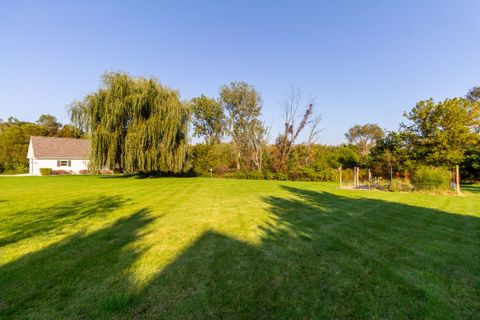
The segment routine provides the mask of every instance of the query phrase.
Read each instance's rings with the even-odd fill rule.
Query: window
[[[57,167],[71,167],[71,160],[57,160]]]

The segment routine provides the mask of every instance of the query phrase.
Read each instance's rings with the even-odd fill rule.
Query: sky
[[[441,100],[465,95],[471,87],[480,85],[480,0],[422,1],[193,1],[0,1],[0,118],[6,119],[11,116],[33,122],[43,113],[55,115],[63,124],[69,122],[65,106],[99,88],[101,74],[107,71],[123,71],[132,75],[158,78],[162,83],[178,90],[185,101],[201,94],[217,98],[220,87],[233,81],[247,81],[261,93],[263,100],[263,120],[272,127],[271,133],[274,138],[282,128],[282,110],[280,104],[292,86],[301,89],[305,104],[314,97],[316,113],[322,114],[320,143],[335,144],[345,142],[344,134],[353,124],[376,123],[388,130],[397,130],[404,111],[410,110],[418,101],[430,98]]]

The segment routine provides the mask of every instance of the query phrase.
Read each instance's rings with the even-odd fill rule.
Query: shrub
[[[276,176],[277,175],[273,172],[268,171],[264,173],[264,179],[267,180],[277,180]]]
[[[10,175],[13,174],[20,174],[27,173],[29,172],[29,168],[27,164],[21,163],[1,163],[0,161],[0,174]]]
[[[338,170],[327,167],[300,166],[288,170],[288,179],[295,181],[297,180],[302,181],[334,181],[338,180]]]
[[[288,180],[288,176],[286,174],[279,172],[278,172],[274,174],[274,179],[277,180],[284,181]]]
[[[39,169],[40,171],[41,176],[46,176],[51,175],[53,170],[50,168],[41,168]]]
[[[226,178],[245,179],[256,180],[260,180],[264,179],[264,175],[261,173],[257,171],[250,171],[252,172],[244,171],[231,171],[227,173],[222,176]]]
[[[221,175],[226,173],[230,171],[230,170],[227,166],[221,165],[213,168],[213,173],[217,175]]]
[[[264,179],[264,175],[260,172],[256,171],[246,172],[246,177],[247,179],[258,180],[262,180]]]
[[[313,168],[309,167],[300,167],[295,170],[287,173],[266,171],[262,172],[254,171],[242,171],[230,170],[223,174],[216,174],[216,176],[226,178],[242,179],[261,180],[272,180],[289,181],[287,180],[296,181],[333,181],[337,178],[335,170],[331,169],[327,171],[316,172]]]
[[[90,172],[88,170],[84,169],[81,170],[80,169],[78,173],[81,174],[87,174]]]
[[[62,170],[52,170],[51,173],[53,175],[65,175],[72,174],[72,171]]]
[[[413,183],[418,190],[427,190],[431,191],[438,190],[448,190],[450,187],[451,177],[451,173],[447,169],[438,167],[432,167],[422,166],[417,168],[413,175],[412,179]]]
[[[208,144],[200,143],[191,147],[189,163],[194,169],[197,174],[205,176],[210,176],[210,169],[213,168],[213,173],[216,175],[222,175],[228,173],[230,169],[235,167],[235,159],[236,155],[234,146],[230,143],[214,144]]]

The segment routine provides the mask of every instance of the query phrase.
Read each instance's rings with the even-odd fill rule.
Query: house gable
[[[27,156],[28,159],[34,159],[35,157],[33,148],[32,139],[30,138],[28,149]]]
[[[30,139],[29,151],[26,157],[40,159],[79,159],[88,160],[90,151],[90,141],[85,139],[64,138],[32,136]]]

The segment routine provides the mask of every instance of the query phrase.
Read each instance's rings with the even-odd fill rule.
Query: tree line
[[[25,173],[28,172],[28,162],[26,158],[30,136],[74,137],[77,137],[75,127],[70,124],[62,125],[54,116],[43,113],[35,123],[21,121],[17,118],[11,117],[4,121],[0,118],[0,173],[7,174]]]
[[[375,175],[386,177],[395,173],[413,172],[420,165],[451,167],[458,164],[462,169],[462,175],[472,180],[480,180],[480,87],[474,87],[463,97],[457,97],[438,102],[431,99],[418,102],[405,116],[397,131],[385,131],[376,123],[354,125],[345,135],[349,143],[333,146],[318,145],[321,119],[314,100],[305,101],[300,91],[292,87],[281,104],[282,131],[273,136],[269,125],[261,120],[263,103],[260,93],[251,85],[245,82],[232,82],[221,87],[217,97],[200,96],[183,102],[178,91],[165,86],[155,79],[131,76],[122,72],[104,73],[100,88],[68,106],[72,125],[61,126],[52,116],[44,115],[34,124],[11,119],[0,123],[0,170],[7,172],[24,172],[26,167],[25,154],[29,135],[85,137],[92,141],[92,169],[109,168],[120,173],[148,174],[212,175],[249,178],[330,181],[337,179],[338,167],[350,168],[357,166],[371,169]],[[189,138],[189,132],[203,142],[192,144]]]

